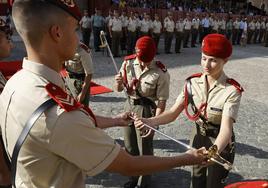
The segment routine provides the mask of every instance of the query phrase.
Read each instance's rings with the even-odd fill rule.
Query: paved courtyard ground
[[[246,47],[235,46],[231,60],[225,67],[225,73],[229,76],[239,81],[245,90],[242,98],[239,115],[237,122],[234,126],[234,131],[236,135],[236,154],[234,166],[227,180],[227,184],[247,179],[268,179],[268,73],[268,48],[257,45],[251,45]],[[162,48],[160,48],[160,54],[155,58],[165,63],[171,76],[170,93],[167,108],[171,107],[182,88],[185,78],[194,73],[200,72],[200,45],[196,48],[183,49],[181,54],[164,54]],[[164,172],[153,174],[152,183],[152,188],[188,188],[190,183],[190,167],[183,167]],[[125,99],[124,94],[114,92],[105,94],[93,96],[90,102],[90,106],[95,113],[108,116],[115,115],[122,112],[123,106]],[[115,73],[111,59],[107,57],[105,53],[100,52],[92,54],[95,68],[94,81],[107,87],[112,88]],[[189,143],[191,129],[192,123],[190,123],[183,114],[174,122],[160,127],[160,130],[169,135],[186,143]],[[103,173],[95,177],[87,177],[87,188],[117,188],[122,187],[127,178],[117,174]],[[156,134],[154,141],[155,155],[160,156],[173,156],[185,151],[177,144]],[[112,128],[105,131],[122,145],[123,143],[123,136],[120,128]],[[12,56],[8,59],[18,59],[24,57],[25,51],[21,42],[15,42],[16,47]],[[116,58],[117,65],[120,67],[123,58]],[[160,45],[163,46],[163,40]]]

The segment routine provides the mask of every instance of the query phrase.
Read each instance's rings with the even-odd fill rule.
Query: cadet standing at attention
[[[191,140],[191,146],[198,148],[203,146],[209,149],[212,145],[221,156],[233,164],[234,156],[234,140],[233,125],[236,121],[242,93],[243,91],[242,87],[234,80],[228,77],[224,72],[224,67],[232,53],[232,46],[229,40],[224,35],[218,34],[210,34],[203,38],[201,64],[203,71],[199,74],[195,74],[187,78],[184,89],[178,97],[174,105],[168,110],[158,116],[147,119],[141,119],[137,118],[135,122],[135,126],[140,129],[144,128],[143,123],[153,126],[156,126],[169,123],[175,120],[184,109],[188,118],[195,122],[195,128],[193,128],[193,136]],[[207,167],[198,165],[193,167],[191,188],[224,188],[224,181],[229,172],[222,167],[215,163],[208,166]],[[188,107],[194,110],[194,114],[192,114],[188,111]]]
[[[167,100],[169,96],[169,87],[170,77],[165,66],[161,62],[153,60],[156,53],[156,46],[154,40],[148,36],[140,37],[136,44],[136,54],[131,55],[126,57],[119,74],[114,77],[116,81],[115,86],[115,91],[122,91],[126,86],[130,104],[126,101],[125,111],[130,111],[135,113],[140,117],[150,117],[161,114],[165,109]],[[132,156],[143,155],[153,155],[153,134],[146,138],[142,138],[139,131],[132,124],[128,127],[124,128],[124,140],[126,149]],[[141,176],[139,177],[131,177],[129,182],[124,185],[125,188],[133,188],[137,185],[142,188],[149,187],[150,183],[150,176]],[[156,106],[155,101],[159,101]]]
[[[158,171],[170,169],[174,167],[195,164],[200,164],[206,161],[206,149],[192,150],[179,156],[165,157],[143,156],[131,156],[101,129],[116,126],[125,126],[129,124],[128,113],[109,118],[95,115],[90,109],[75,100],[65,92],[66,88],[60,74],[64,62],[73,58],[79,42],[77,32],[81,15],[77,6],[73,1],[61,0],[15,0],[12,10],[12,16],[17,30],[26,46],[27,54],[23,61],[23,68],[9,79],[0,97],[0,124],[3,141],[9,157],[13,155],[14,147],[23,129],[29,119],[34,125],[25,141],[20,148],[17,161],[14,161],[17,166],[15,182],[18,188],[31,187],[46,188],[50,187],[57,188],[84,188],[86,175],[93,176],[104,171],[114,172],[130,176],[152,173]],[[37,109],[45,112],[33,122],[32,114]],[[45,110],[38,108],[45,103],[54,105]]]
[[[88,106],[89,102],[90,90],[90,83],[94,72],[93,69],[93,64],[90,50],[85,44],[81,43],[80,43],[78,47],[78,48],[77,52],[72,60],[69,60],[65,62],[65,67],[68,74],[66,78],[66,84],[70,94],[79,102],[84,104],[84,105]]]

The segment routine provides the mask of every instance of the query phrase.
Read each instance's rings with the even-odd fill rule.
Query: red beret
[[[232,53],[232,46],[230,42],[224,35],[220,34],[209,34],[203,39],[202,46],[202,52],[207,55],[216,57],[224,59],[230,57]]]
[[[58,7],[62,9],[67,12],[76,19],[81,21],[82,15],[78,7],[74,1],[75,0],[43,0],[46,2],[53,4]],[[13,1],[20,1],[18,0],[9,0],[9,2],[11,5],[15,2]],[[38,0],[34,0],[32,1],[36,1]]]
[[[156,53],[156,46],[154,41],[151,37],[147,36],[145,36],[140,38],[139,38],[136,43],[136,53],[139,60],[143,62],[151,62],[153,59]]]

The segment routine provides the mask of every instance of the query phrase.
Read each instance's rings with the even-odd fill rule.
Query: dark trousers
[[[100,27],[93,27],[94,42],[94,49],[98,51],[100,50],[99,46],[101,45],[100,38],[100,31],[103,29]]]
[[[127,28],[123,28],[122,32],[122,36],[120,40],[120,45],[121,51],[123,51],[127,50],[126,46],[127,42],[127,34],[125,29]]]
[[[261,29],[260,32],[259,39],[259,43],[262,43],[264,37],[265,31],[265,29]]]
[[[227,30],[226,35],[227,39],[231,40],[232,34],[232,30]]]
[[[173,32],[166,32],[165,35],[165,52],[168,53],[170,52],[172,42],[173,36]]]
[[[267,47],[268,47],[268,31],[266,31],[265,38],[265,42],[264,46]]]
[[[133,32],[129,31],[128,30],[127,43],[127,52],[129,55],[134,53],[135,47],[136,35],[136,31]]]
[[[232,43],[233,45],[237,44],[236,41],[237,43],[238,33],[238,29],[233,29],[232,38]]]
[[[153,155],[153,137],[143,138],[140,135],[140,130],[136,129],[134,125],[130,125],[129,127],[125,127],[124,130],[124,141],[125,147],[127,152],[134,156],[145,155]],[[151,175],[145,175],[147,176],[142,176],[130,177],[131,180],[137,182],[137,185],[142,186],[149,185],[151,180]],[[146,117],[147,118],[152,117],[152,114],[149,108],[143,107],[143,112],[142,117]]]
[[[212,164],[211,166],[205,167],[197,165],[193,166],[192,175],[191,188],[224,188],[225,184],[224,185],[224,181],[228,174],[230,172],[226,170],[221,166],[217,164]],[[192,142],[192,146],[196,148],[204,147],[208,150],[210,146],[212,146],[215,140],[214,138],[206,136],[202,136],[201,134],[197,133],[191,141]],[[222,151],[221,155],[222,157],[232,163],[233,163],[235,154],[234,152],[234,148],[230,145],[229,145]],[[232,141],[234,142],[234,136]]]
[[[84,44],[88,46],[91,46],[89,45],[90,43],[91,29],[92,28],[82,28],[82,39]]]
[[[252,40],[252,38],[254,31],[249,29],[248,32],[247,44],[251,44]]]
[[[261,30],[255,30],[254,34],[253,43],[257,43],[259,41],[257,41],[260,31]]]
[[[184,36],[183,43],[183,47],[187,47],[190,35],[190,30],[184,30]]]
[[[158,51],[158,46],[160,39],[161,33],[153,33],[153,38],[155,42],[157,49],[157,53]]]
[[[238,46],[240,43],[243,31],[243,29],[239,29],[238,31],[237,42]]]
[[[175,52],[178,53],[180,52],[182,40],[183,40],[183,32],[176,32],[175,37],[176,37],[175,46]]]
[[[119,55],[120,40],[122,33],[121,31],[112,31],[112,51],[113,55],[118,57],[120,54]]]
[[[196,29],[192,29],[191,33],[192,37],[191,41],[191,45],[193,48],[196,44],[198,34],[198,30]]]
[[[199,42],[201,45],[202,42],[204,33],[203,28],[204,27],[200,26],[198,31],[199,33]]]

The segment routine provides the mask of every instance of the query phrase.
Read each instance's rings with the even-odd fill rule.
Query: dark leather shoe
[[[123,187],[126,188],[135,188],[137,186],[137,182],[135,181],[129,181],[125,183]]]

